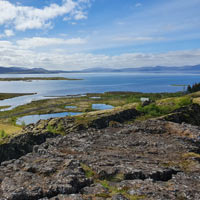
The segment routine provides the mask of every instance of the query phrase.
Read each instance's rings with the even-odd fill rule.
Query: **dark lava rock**
[[[88,116],[88,122],[85,124],[77,123],[75,117],[53,118],[46,120],[40,120],[35,124],[31,124],[27,126],[23,129],[22,134],[19,135],[13,138],[8,142],[0,145],[0,163],[7,160],[19,158],[19,157],[24,155],[29,152],[33,151],[33,145],[38,145],[44,143],[47,138],[57,137],[59,135],[49,131],[49,127],[53,128],[52,129],[60,131],[60,127],[62,127],[62,131],[66,134],[72,131],[77,131],[89,128],[101,129],[110,126],[116,127],[120,127],[119,124],[126,121],[134,118],[141,114],[135,108],[128,108],[126,109],[121,109],[110,112],[100,112],[100,115],[95,113],[93,117]],[[34,151],[35,151],[37,147],[35,147]]]
[[[167,200],[172,199],[179,199],[200,200],[200,195],[199,191],[200,185],[200,128],[187,124],[181,124],[160,120],[149,120],[141,122],[113,127],[108,127],[100,130],[90,128],[86,130],[73,131],[64,136],[59,136],[55,138],[48,138],[44,143],[32,147],[33,151],[19,158],[0,163],[0,199],[11,200],[45,200],[49,199],[56,200],[82,200],[127,199],[144,199],[148,200],[157,199]]]
[[[83,200],[82,196],[78,194],[73,194],[71,195],[59,195],[50,199],[51,200]]]
[[[199,126],[200,124],[200,105],[196,104],[191,104],[191,105],[183,107],[180,108],[175,110],[170,114],[166,116],[162,117],[165,120],[177,123],[182,123],[184,122],[192,125],[196,125]]]
[[[113,196],[112,199],[113,200],[129,200],[127,198],[120,194],[117,194]]]
[[[0,146],[0,163],[7,160],[19,158],[21,156],[32,151],[33,150],[33,146],[37,144],[41,144],[45,142],[47,138],[50,138],[58,136],[52,133],[48,132],[46,134],[40,133],[36,134],[32,132],[27,132],[27,133],[19,135],[11,139],[8,143],[2,144]]]

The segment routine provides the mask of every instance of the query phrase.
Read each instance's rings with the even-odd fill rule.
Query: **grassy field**
[[[41,80],[83,80],[81,79],[75,79],[60,77],[24,77],[22,78],[0,78],[0,81],[26,81]]]
[[[33,101],[25,105],[19,106],[11,110],[5,111],[0,112],[0,130],[4,130],[8,134],[20,131],[20,127],[15,125],[17,118],[23,116],[37,114],[45,114],[63,112],[80,112],[87,113],[94,110],[92,108],[92,104],[106,104],[111,105],[115,107],[127,105],[133,103],[137,109],[141,111],[144,115],[140,120],[149,118],[156,117],[166,114],[179,107],[190,104],[193,101],[197,101],[200,97],[200,93],[195,95],[194,94],[186,95],[180,92],[174,93],[149,93],[127,92],[108,92],[104,93],[94,93],[86,94],[86,96],[75,96],[41,100],[37,101]],[[150,98],[152,102],[150,105],[143,107],[141,106],[140,97],[145,97]],[[75,106],[75,108],[66,108],[66,106]]]
[[[21,131],[21,127],[15,126],[17,125],[13,125],[10,123],[3,123],[5,124],[0,123],[0,131],[4,130],[6,134],[11,135],[9,134],[18,133]]]
[[[147,97],[154,101],[165,98],[179,97],[183,94],[181,93],[147,93],[121,92],[106,92],[108,93],[87,94],[86,96],[76,97],[68,97],[49,99],[34,101],[25,105],[19,106],[13,109],[8,111],[0,112],[0,118],[9,118],[13,116],[23,116],[33,114],[43,114],[63,112],[87,112],[92,111],[92,104],[106,104],[114,106],[120,106],[131,103],[140,103],[140,98],[143,97]],[[68,108],[64,108],[67,106],[76,106],[76,108],[74,109]]]

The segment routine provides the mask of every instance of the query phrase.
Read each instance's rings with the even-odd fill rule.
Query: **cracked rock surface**
[[[102,200],[107,199],[116,200],[137,199],[188,200],[200,200],[200,127],[185,124],[181,124],[159,120],[149,120],[142,122],[137,122],[116,127],[109,127],[101,130],[91,129],[74,132],[70,132],[67,136],[61,136],[47,139],[45,143],[34,146],[33,151],[17,159],[2,162],[0,166],[0,200],[67,200]]]

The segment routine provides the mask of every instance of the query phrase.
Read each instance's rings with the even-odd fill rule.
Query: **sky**
[[[31,68],[40,67],[51,70],[80,70],[95,67],[112,68],[116,69],[155,66],[178,66],[195,65],[200,64],[200,0],[16,0],[0,0],[0,66],[9,67],[24,67]]]

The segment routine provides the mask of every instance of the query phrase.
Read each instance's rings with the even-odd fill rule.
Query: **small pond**
[[[54,113],[50,114],[34,115],[30,115],[18,118],[17,122],[16,123],[16,124],[21,125],[25,123],[25,125],[32,124],[30,123],[35,123],[40,120],[43,119],[47,119],[59,117],[72,116],[78,115],[82,113],[78,112],[64,112],[62,113]]]
[[[76,106],[65,106],[65,108],[72,109],[76,109],[78,107]]]
[[[106,110],[114,108],[114,106],[103,104],[92,104],[92,109],[99,110]]]
[[[101,99],[101,97],[90,97],[90,99]]]

